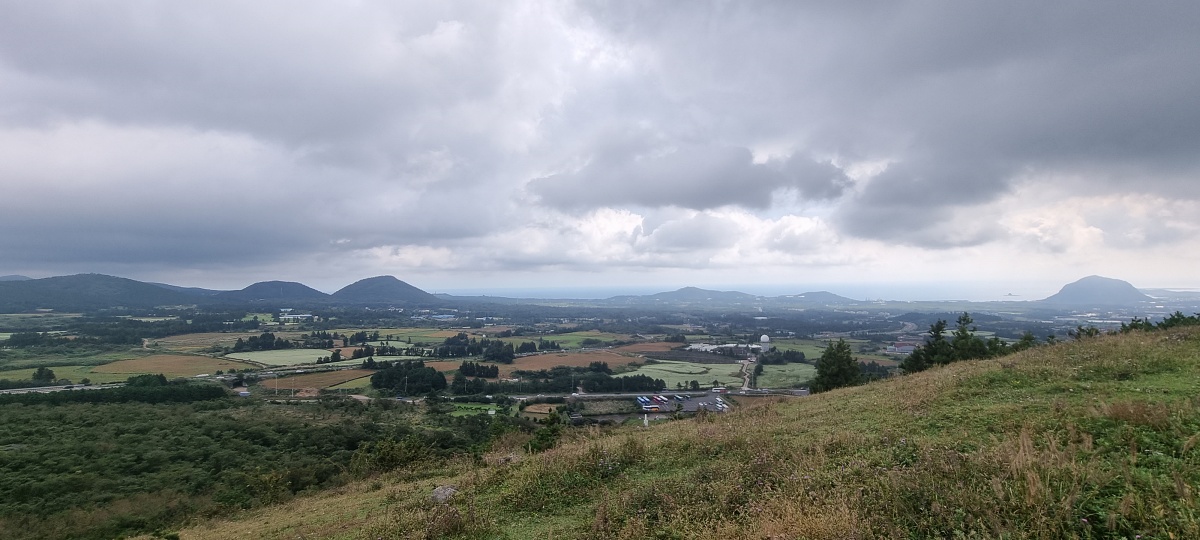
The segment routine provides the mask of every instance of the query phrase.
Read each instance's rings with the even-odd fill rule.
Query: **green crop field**
[[[762,388],[789,388],[806,383],[810,379],[816,376],[816,368],[810,364],[793,363],[785,365],[769,365],[763,366],[763,371],[757,378],[757,387]]]
[[[814,361],[821,356],[827,345],[828,340],[791,338],[772,338],[771,345],[782,351],[793,350],[802,352],[809,361]],[[856,358],[865,362],[874,361],[886,365],[895,365],[896,363],[894,359],[885,355],[876,353],[858,353],[860,347],[871,342],[867,340],[850,338],[845,340],[850,346]]]
[[[226,358],[241,360],[271,366],[288,366],[310,364],[315,364],[318,358],[329,356],[331,351],[321,349],[285,349],[281,350],[256,351],[227,354]]]
[[[634,371],[621,374],[621,376],[644,375],[665,381],[668,389],[676,389],[680,383],[685,386],[691,381],[695,380],[705,387],[711,386],[714,380],[719,381],[720,385],[735,386],[741,387],[740,364],[702,364],[689,362],[669,361],[659,361],[646,364]]]

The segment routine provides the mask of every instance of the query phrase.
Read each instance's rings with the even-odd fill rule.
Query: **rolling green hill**
[[[736,397],[735,412],[611,431],[568,429],[557,447],[537,455],[524,452],[528,438],[505,437],[480,458],[409,466],[357,483],[244,514],[203,522],[180,532],[180,538],[683,538],[1200,538],[1200,444],[1200,328],[1101,337],[1035,349],[997,360],[966,362],[892,380],[799,399]],[[434,487],[452,485],[459,491],[444,504],[430,499]]]
[[[186,305],[196,303],[195,297],[150,284],[129,279],[99,274],[80,274],[76,275],[9,281],[0,281],[0,313],[22,312],[37,309],[53,309],[63,311],[99,309],[114,307],[133,307],[140,308],[164,305]]]

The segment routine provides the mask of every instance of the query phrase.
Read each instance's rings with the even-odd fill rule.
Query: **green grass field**
[[[690,381],[695,380],[705,387],[711,386],[714,380],[719,381],[720,385],[741,387],[740,364],[702,364],[689,362],[671,361],[659,361],[646,364],[634,371],[623,373],[619,376],[645,375],[666,382],[668,389],[677,389],[679,384],[686,386]]]
[[[806,383],[810,379],[816,376],[816,368],[808,364],[793,363],[785,365],[765,365],[762,373],[757,378],[757,387],[762,388],[789,388]]]
[[[793,350],[804,353],[807,360],[814,361],[820,357],[827,345],[827,340],[821,340],[794,338],[772,338],[771,345],[782,351]],[[887,365],[894,365],[895,361],[890,357],[877,353],[862,353],[858,352],[860,346],[870,342],[866,340],[850,338],[845,340],[850,345],[855,357],[865,362],[874,361]]]
[[[227,354],[226,358],[246,361],[271,366],[288,366],[310,364],[315,364],[318,358],[329,356],[331,351],[320,349],[282,349],[284,350],[255,351]]]

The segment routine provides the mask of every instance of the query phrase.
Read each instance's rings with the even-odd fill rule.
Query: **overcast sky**
[[[329,292],[363,277],[390,274],[429,291],[564,287],[735,288],[749,292],[802,292],[820,285],[845,294],[882,284],[915,287],[978,285],[981,299],[1010,293],[1041,297],[1091,273],[1127,280],[1140,287],[1200,287],[1200,3],[1190,2],[542,2],[0,1],[0,273],[35,277],[92,272],[191,286],[236,289],[266,279],[299,281]]]

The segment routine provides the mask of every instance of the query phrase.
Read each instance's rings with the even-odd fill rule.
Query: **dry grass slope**
[[[788,401],[758,401],[738,407],[736,412],[658,425],[649,429],[577,430],[559,448],[525,457],[512,437],[480,460],[459,460],[438,471],[401,470],[329,493],[306,497],[227,521],[204,522],[181,533],[182,538],[644,538],[1130,538],[1200,538],[1196,497],[1200,476],[1200,332],[1192,330],[1104,337],[1025,352],[999,360],[962,363],[899,379]],[[454,484],[460,492],[444,504],[430,501],[430,490],[438,484]],[[518,459],[496,459],[514,452]]]

